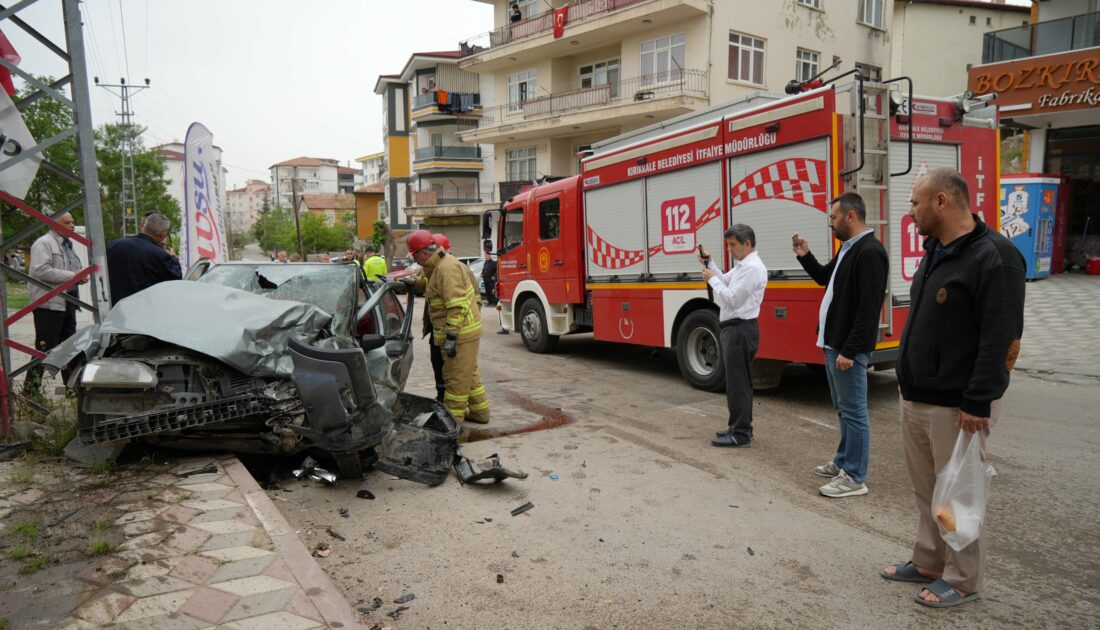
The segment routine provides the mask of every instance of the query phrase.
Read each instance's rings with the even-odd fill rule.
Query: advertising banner
[[[222,184],[220,180],[220,168],[213,145],[211,132],[201,123],[193,123],[186,134],[184,168],[185,204],[180,249],[184,270],[203,257],[218,262],[228,260],[228,237],[225,230],[224,209],[222,205]]]

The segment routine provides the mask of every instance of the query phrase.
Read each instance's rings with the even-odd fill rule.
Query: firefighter
[[[437,244],[432,234],[425,230],[417,230],[406,236],[406,244],[411,258],[422,266],[422,274],[416,280],[417,285],[423,283],[427,314],[431,323],[433,344],[439,347],[443,356],[444,405],[456,420],[483,423],[489,422],[489,403],[478,371],[477,358],[482,325],[476,287],[468,268]]]
[[[368,281],[375,281],[379,279],[379,276],[384,276],[388,274],[388,271],[385,259],[378,255],[373,244],[367,244],[364,248],[364,254],[360,265]]]

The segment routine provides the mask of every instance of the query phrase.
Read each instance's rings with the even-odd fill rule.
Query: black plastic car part
[[[440,484],[446,479],[455,459],[460,427],[450,414],[435,400],[409,394],[401,393],[395,408],[393,427],[379,448],[379,459],[374,468],[401,478],[433,486]]]
[[[177,431],[243,418],[265,412],[271,400],[261,392],[251,392],[246,394],[225,399],[181,408],[175,408],[110,419],[102,419],[89,426],[81,426],[79,432],[80,441],[84,444],[95,444],[127,439],[164,432]]]

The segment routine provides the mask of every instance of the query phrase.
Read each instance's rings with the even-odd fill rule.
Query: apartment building
[[[1067,221],[1059,226],[1055,244],[1064,238],[1066,259],[1082,266],[1089,256],[1100,256],[1100,71],[1100,0],[1046,0],[1032,4],[1029,24],[984,33],[982,64],[969,68],[969,88],[977,94],[996,93],[1002,128],[1002,165],[1010,164],[1016,172],[1048,174],[1070,178],[1062,190],[1068,202]],[[1018,147],[1014,156],[1004,147]]]
[[[463,132],[476,130],[482,113],[483,80],[477,73],[461,70],[458,65],[462,50],[413,53],[399,74],[380,76],[374,91],[383,97],[385,115],[385,195],[391,225],[401,230],[420,225],[448,235],[456,253],[475,256],[478,251],[480,220],[482,213],[493,206],[497,199],[491,177],[486,176],[486,165],[491,163],[491,147],[461,140]]]
[[[339,224],[345,224],[355,221],[356,203],[354,194],[301,194],[300,203],[298,210],[301,217],[311,213],[321,217],[327,225],[331,226]]]
[[[185,198],[185,145],[181,142],[173,142],[157,146],[153,149],[164,162],[165,166],[165,172],[164,177],[168,194],[178,203],[181,214],[180,218],[182,225],[184,217],[181,215],[186,207]],[[213,145],[218,172],[220,176],[216,182],[222,208],[227,208],[227,200],[225,180],[228,171],[222,164],[222,150],[219,146]],[[143,210],[138,208],[139,213]]]
[[[260,212],[272,206],[272,188],[270,184],[261,180],[248,179],[244,186],[226,192],[228,222],[233,233],[238,234],[252,229]]]
[[[361,176],[361,186],[369,186],[381,182],[385,173],[385,151],[358,157],[355,161],[360,164]]]
[[[339,194],[352,194],[356,186],[361,183],[361,169],[348,166],[337,166],[337,185]]]
[[[748,0],[552,0],[551,7],[568,6],[563,25],[558,28],[545,0],[518,1],[523,19],[513,22],[510,18],[510,0],[476,0],[494,5],[495,30],[461,42],[460,69],[481,74],[499,97],[485,106],[478,128],[459,131],[459,138],[466,143],[493,143],[497,157],[493,175],[506,191],[538,179],[568,176],[579,173],[578,153],[600,140],[682,114],[754,94],[781,94],[788,81],[808,79],[840,60],[842,71],[860,67],[869,78],[881,78],[890,65],[890,37],[893,2],[885,0],[789,0],[765,3]]]
[[[1030,10],[1028,6],[1008,4],[1003,1],[955,0],[895,0],[891,32],[892,54],[890,77],[905,75],[911,77],[919,94],[945,96],[960,94],[966,89],[968,68],[982,63],[983,35],[987,32],[1013,28],[1030,23]]]
[[[271,166],[272,192],[274,203],[283,208],[292,208],[294,204],[292,197],[296,190],[299,196],[305,194],[338,194],[338,163],[335,159],[307,157],[303,156],[275,164]],[[292,183],[297,179],[297,189]]]

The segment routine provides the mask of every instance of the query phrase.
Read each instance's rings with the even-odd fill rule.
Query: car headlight
[[[147,365],[134,361],[103,359],[88,363],[84,368],[81,377],[81,385],[103,388],[141,388],[146,389],[154,387],[157,383],[156,373]]]

